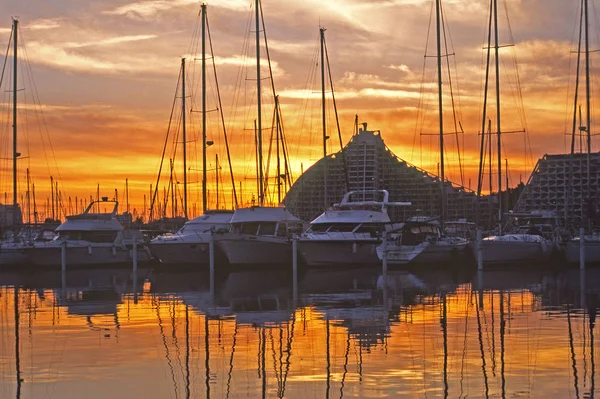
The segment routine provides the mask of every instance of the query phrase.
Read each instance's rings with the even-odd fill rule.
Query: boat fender
[[[116,248],[113,244],[112,251],[112,255],[115,256],[116,256]]]
[[[357,246],[356,242],[353,242],[352,247],[352,253],[357,253]]]
[[[92,256],[90,255],[92,255],[92,250],[91,245],[88,245],[88,255]]]

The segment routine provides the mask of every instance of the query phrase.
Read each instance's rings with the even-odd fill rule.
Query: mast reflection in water
[[[318,398],[521,397],[591,398],[595,393],[595,335],[600,272],[595,270],[555,272],[533,271],[486,271],[473,275],[457,271],[387,272],[384,279],[376,269],[355,269],[346,271],[308,270],[299,276],[297,299],[292,297],[292,275],[286,271],[246,271],[217,276],[213,298],[207,273],[138,270],[135,281],[130,270],[68,270],[63,290],[60,272],[0,273],[0,398],[37,398],[44,397],[77,398],[273,398]]]

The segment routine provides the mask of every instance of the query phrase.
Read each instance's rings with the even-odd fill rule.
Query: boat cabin
[[[332,233],[337,232],[359,234],[368,234],[372,237],[378,237],[384,229],[383,225],[380,223],[312,223],[307,233]]]
[[[404,225],[401,231],[401,245],[417,245],[430,240],[436,240],[442,237],[440,228],[437,223],[416,221],[415,222],[407,221]]]
[[[295,233],[300,233],[304,230],[302,221],[291,214],[284,208],[253,207],[249,208],[237,209],[231,219],[231,233],[261,236],[282,237],[289,237]]]

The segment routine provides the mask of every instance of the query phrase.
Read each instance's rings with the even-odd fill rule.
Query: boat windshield
[[[339,205],[334,209],[345,210],[359,210],[376,211],[381,212],[382,210],[382,205],[377,203],[373,204],[356,204],[349,203],[345,204]]]
[[[258,234],[258,235],[269,236],[274,236],[275,234],[277,223],[275,222],[262,222],[259,227]]]
[[[313,232],[322,232],[320,233],[329,232],[351,232],[357,227],[357,223],[316,223],[312,224],[310,230]]]
[[[427,224],[420,224],[416,225],[409,225],[405,227],[402,233],[402,245],[417,245],[425,241],[430,237],[434,237],[438,238],[440,236],[439,229],[437,225]]]
[[[187,224],[180,228],[177,232],[178,234],[201,233],[208,233],[213,230],[219,232],[229,231],[229,224],[215,224],[195,223]]]
[[[85,241],[95,243],[113,243],[116,239],[119,231],[61,231],[55,239],[61,239],[81,241]]]

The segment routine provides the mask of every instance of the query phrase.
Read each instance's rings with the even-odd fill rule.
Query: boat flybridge
[[[209,210],[203,214],[186,222],[177,232],[164,234],[156,237],[150,241],[149,246],[151,252],[161,263],[168,264],[208,264],[210,260],[209,257],[209,244],[215,234],[226,232],[230,230],[230,224],[234,211],[232,210]]]
[[[66,260],[67,266],[76,265],[109,265],[123,263],[128,263],[132,261],[132,240],[138,240],[137,252],[137,258],[140,263],[151,259],[150,253],[140,241],[139,237],[135,237],[130,240],[125,239],[123,233],[123,227],[117,219],[118,201],[102,197],[101,201],[92,201],[82,214],[67,216],[66,221],[56,228],[57,235],[54,240],[46,242],[34,242],[32,246],[25,249],[26,254],[30,262],[39,266],[61,266],[61,253],[63,244],[66,248]]]
[[[376,253],[376,248],[381,242],[381,235],[388,229],[392,229],[392,223],[387,212],[388,206],[410,206],[411,202],[389,202],[389,193],[385,190],[359,190],[346,193],[341,202],[328,209],[310,223],[310,228],[300,236],[298,243],[298,250],[306,264],[312,266],[362,264],[360,265],[378,264],[379,260]]]

